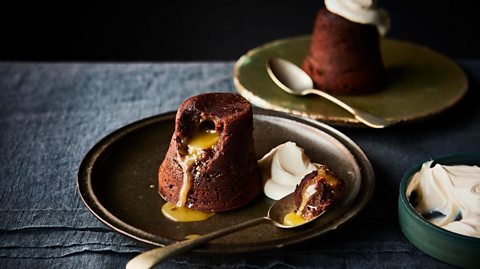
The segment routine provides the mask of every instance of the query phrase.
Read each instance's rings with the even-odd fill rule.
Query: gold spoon
[[[267,63],[267,71],[272,80],[283,90],[291,94],[303,96],[309,94],[315,94],[324,98],[338,105],[353,115],[357,120],[370,127],[375,128],[383,128],[392,124],[384,119],[361,110],[354,108],[333,96],[327,93],[317,89],[314,89],[314,85],[312,80],[309,75],[296,65],[286,60],[278,58],[271,58]]]
[[[318,218],[321,214],[310,220],[298,225],[292,226],[283,224],[283,220],[285,215],[296,210],[293,193],[291,193],[270,206],[266,216],[250,220],[216,231],[200,236],[196,238],[178,242],[164,247],[157,248],[141,253],[129,261],[126,266],[127,269],[139,269],[150,268],[162,261],[170,257],[180,254],[209,241],[228,234],[250,227],[266,223],[271,223],[277,227],[285,229],[296,228],[304,225]]]

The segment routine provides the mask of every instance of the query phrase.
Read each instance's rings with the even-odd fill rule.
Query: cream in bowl
[[[469,236],[480,238],[480,167],[473,165],[442,165],[429,160],[423,164],[420,170],[414,174],[407,188],[407,194],[410,202],[417,212],[427,219],[430,222],[444,229],[457,233]]]
[[[458,266],[469,268],[480,268],[480,237],[478,237],[478,219],[480,207],[479,180],[480,153],[462,153],[433,159],[436,161],[425,161],[414,166],[405,173],[400,184],[398,206],[398,219],[400,228],[407,239],[418,248],[427,254],[442,261]]]

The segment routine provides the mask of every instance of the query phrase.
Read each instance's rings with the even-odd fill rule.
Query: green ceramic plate
[[[470,268],[480,268],[480,238],[470,237],[448,231],[437,226],[427,221],[419,214],[416,211],[409,202],[406,193],[407,188],[413,175],[420,170],[422,163],[416,165],[406,172],[400,184],[400,190],[398,204],[398,215],[400,227],[407,239],[414,245],[429,255],[442,261],[458,266]],[[460,164],[473,165],[480,165],[480,153],[470,153],[466,154],[459,154],[433,159],[438,163],[446,165],[456,165]]]
[[[383,90],[374,94],[351,96],[340,96],[339,98],[355,107],[385,118],[394,123],[404,122],[422,119],[435,115],[456,104],[466,93],[468,86],[468,81],[462,69],[448,58],[429,49],[415,44],[397,40],[385,39],[381,44],[383,59],[389,73],[389,81],[387,87]],[[300,97],[290,95],[284,92],[273,83],[267,74],[266,67],[267,60],[272,57],[280,57],[291,61],[299,66],[308,52],[310,41],[310,36],[301,36],[275,41],[254,49],[241,57],[236,63],[234,69],[234,80],[237,90],[253,104],[259,107],[304,116],[338,125],[361,125],[358,121],[345,111],[321,97],[312,96]]]

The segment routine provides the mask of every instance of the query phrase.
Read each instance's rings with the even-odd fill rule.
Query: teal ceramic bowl
[[[400,186],[398,206],[398,215],[400,228],[408,240],[418,248],[427,254],[441,261],[454,265],[469,268],[480,268],[480,238],[471,237],[462,235],[448,231],[430,223],[417,213],[410,203],[406,194],[407,188],[413,175],[420,170],[422,163],[411,168],[403,177]],[[480,153],[471,153],[467,154],[459,154],[433,159],[438,163],[446,165],[455,165],[459,164],[474,165],[480,165]]]

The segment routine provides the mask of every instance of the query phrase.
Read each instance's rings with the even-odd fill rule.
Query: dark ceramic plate
[[[337,95],[338,98],[354,107],[382,117],[393,123],[409,122],[427,118],[435,115],[453,106],[465,95],[468,87],[468,81],[466,75],[458,65],[446,57],[434,51],[416,44],[398,40],[383,39],[381,43],[381,53],[389,75],[387,86],[379,92],[365,95]],[[288,94],[279,88],[270,78],[266,70],[266,64],[269,58],[278,57],[289,60],[300,66],[308,51],[310,43],[310,35],[278,40],[253,49],[241,57],[236,63],[234,69],[234,80],[237,90],[253,104],[259,107],[308,117],[337,125],[364,126],[350,114],[332,103],[320,97],[314,96],[299,97]]]
[[[157,174],[158,168],[163,159],[174,129],[174,112],[138,121],[122,128],[109,135],[96,144],[85,157],[80,166],[78,176],[78,190],[85,204],[95,216],[107,225],[120,233],[143,242],[159,246],[173,243],[192,234],[204,234],[236,223],[265,215],[273,200],[262,196],[247,206],[230,212],[218,213],[206,221],[189,223],[176,223],[165,218],[160,211],[164,202],[157,192]],[[279,144],[291,140],[301,146],[314,162],[326,164],[346,180],[346,194],[319,219],[310,225],[297,229],[283,230],[268,224],[258,226],[223,237],[201,247],[196,251],[214,253],[236,253],[275,248],[303,241],[320,235],[336,228],[356,215],[368,203],[374,188],[374,176],[370,162],[360,148],[346,136],[331,127],[312,120],[304,119],[273,111],[256,110],[254,114],[254,130],[255,146],[259,158]]]

